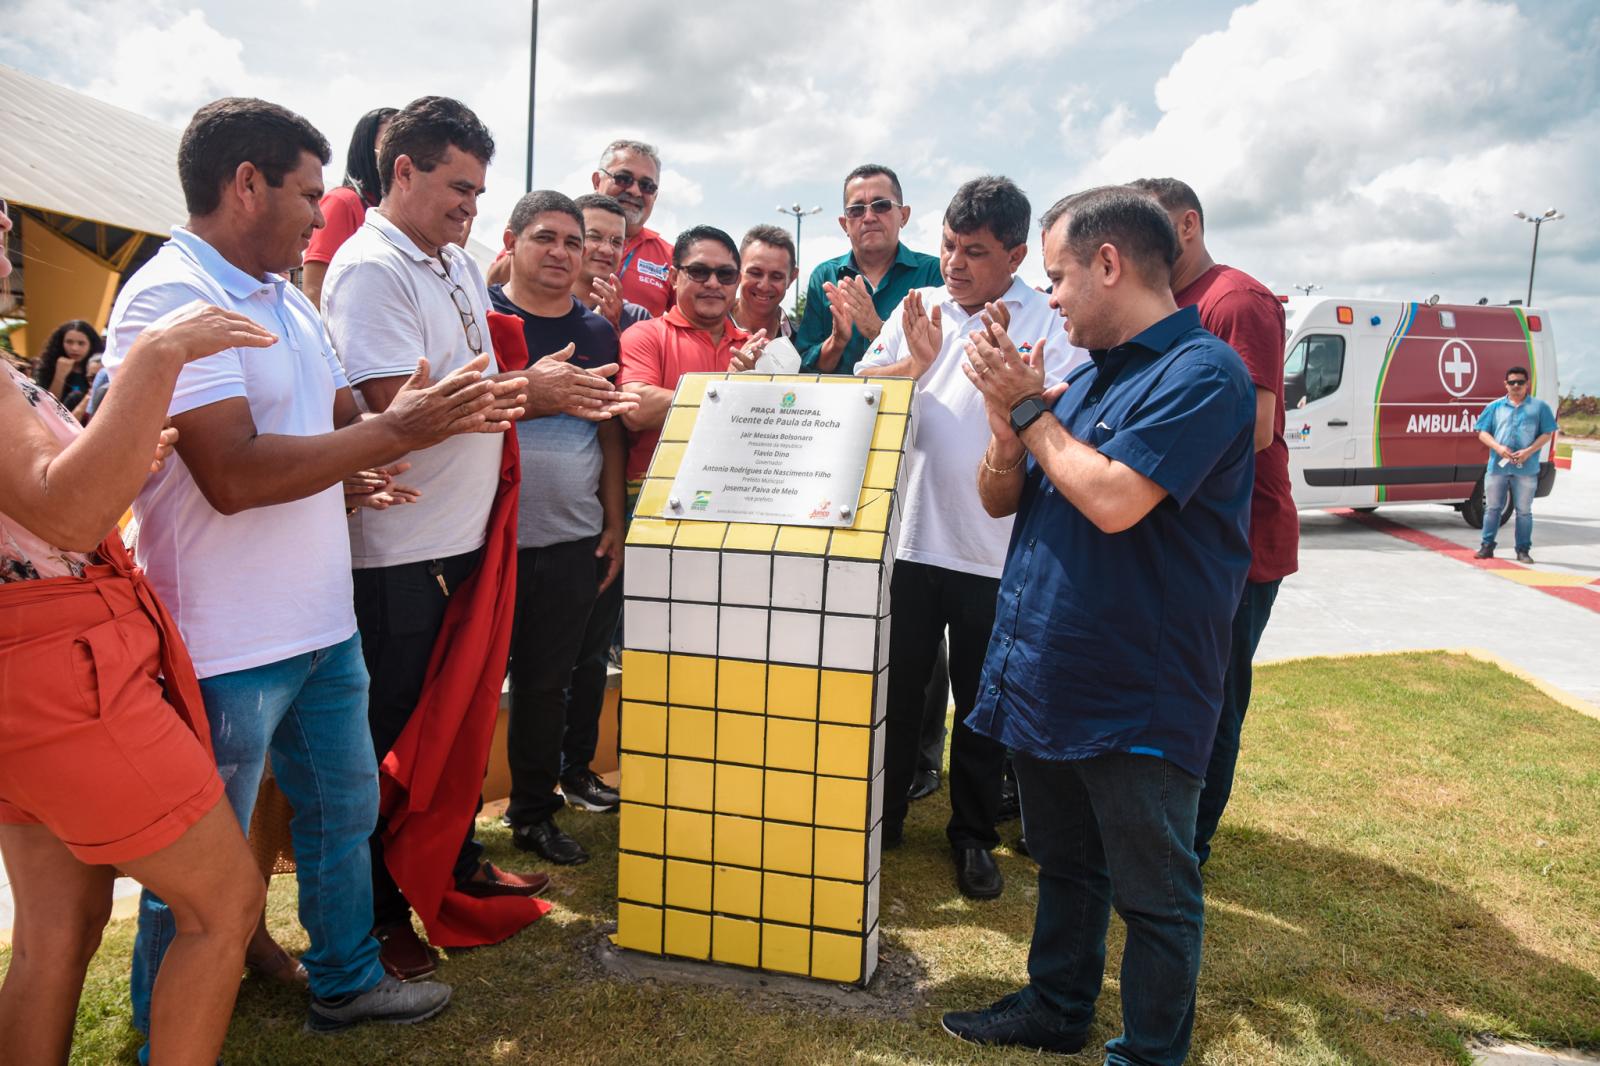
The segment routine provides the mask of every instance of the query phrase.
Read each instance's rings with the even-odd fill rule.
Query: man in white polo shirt
[[[1000,840],[994,828],[1000,800],[1004,748],[966,726],[993,625],[998,587],[1012,522],[987,516],[977,495],[975,474],[991,436],[983,398],[962,373],[964,340],[989,318],[1001,322],[1013,336],[1034,339],[1029,351],[1045,360],[1047,381],[1057,382],[1088,354],[1069,345],[1061,319],[1041,295],[1014,274],[1025,255],[1031,208],[1023,192],[1007,178],[986,175],[960,187],[945,213],[940,258],[944,287],[912,289],[857,366],[857,374],[915,377],[915,439],[909,450],[904,510],[891,589],[892,611],[883,839],[890,848],[900,842],[917,757],[926,689],[947,625],[950,681],[956,708],[949,779],[952,816],[947,828],[960,890],[973,899],[999,896],[1004,883],[990,853]]]

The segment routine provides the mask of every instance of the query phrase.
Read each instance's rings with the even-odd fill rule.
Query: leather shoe
[[[1494,558],[1495,548],[1495,544],[1482,544],[1473,557],[1479,559],[1489,559]]]
[[[932,795],[938,791],[940,786],[940,775],[938,770],[921,770],[916,772],[908,792],[908,800],[913,801],[920,800]]]
[[[963,895],[975,899],[992,899],[1001,895],[1005,881],[989,850],[975,847],[956,848],[954,854],[958,887]]]
[[[579,842],[564,832],[550,818],[541,822],[515,827],[512,834],[513,843],[521,850],[534,852],[550,862],[560,865],[575,865],[586,863],[590,856]]]
[[[410,980],[433,973],[437,967],[437,955],[429,946],[423,943],[409,920],[376,926],[371,933],[380,945],[380,960],[386,972],[400,980]]]
[[[464,894],[479,898],[513,895],[527,897],[540,895],[547,887],[550,879],[548,875],[540,872],[521,873],[503,870],[488,862],[484,862],[477,874],[471,878],[457,883],[457,889]]]

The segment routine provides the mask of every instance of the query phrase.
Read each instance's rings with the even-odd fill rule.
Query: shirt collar
[[[1128,340],[1110,349],[1095,350],[1090,352],[1091,357],[1098,365],[1110,354],[1134,347],[1158,354],[1165,352],[1184,334],[1201,326],[1198,310],[1192,305],[1178,310],[1152,324]]]
[[[1027,298],[1028,293],[1033,290],[1017,275],[1013,275],[1011,284],[999,298],[999,302],[1019,308]],[[952,298],[947,285],[937,290],[941,294],[941,303],[956,310],[962,315],[966,314]]]
[[[242,299],[271,289],[280,292],[285,279],[278,275],[268,273],[265,278],[254,277],[227,260],[217,249],[185,227],[173,226],[171,240],[183,253],[195,261],[206,274],[221,284],[231,298]]]
[[[912,252],[903,241],[897,242],[895,256],[885,277],[897,267],[902,266],[913,269],[918,265],[914,257],[916,253]],[[858,275],[862,274],[852,248],[845,256],[844,266]]]
[[[364,224],[372,226],[383,238],[403,253],[415,261],[425,263],[437,259],[448,262],[443,248],[438,257],[430,255],[420,248],[414,241],[378,210],[371,210],[365,215]]]

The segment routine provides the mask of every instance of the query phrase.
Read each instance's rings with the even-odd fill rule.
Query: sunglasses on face
[[[859,219],[864,217],[869,208],[876,215],[887,215],[891,210],[904,206],[894,201],[886,198],[880,198],[867,203],[852,203],[845,208],[845,214],[852,219]]]
[[[643,195],[652,196],[656,194],[659,187],[656,181],[647,177],[637,178],[627,171],[611,172],[602,167],[598,171],[607,176],[623,190],[636,186]]]
[[[713,268],[703,263],[691,263],[678,268],[697,284],[705,284],[714,276],[719,283],[724,286],[734,286],[740,277],[738,268],[728,265]]]
[[[1506,379],[1506,385],[1509,387],[1524,387],[1528,384],[1526,379]]]

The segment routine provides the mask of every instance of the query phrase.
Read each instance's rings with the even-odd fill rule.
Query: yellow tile
[[[865,531],[840,529],[834,531],[830,551],[833,556],[881,561],[884,555],[885,534]]]
[[[703,548],[718,549],[722,547],[728,523],[718,522],[687,520],[680,523],[674,543],[675,547]]]
[[[764,761],[764,734],[767,720],[762,715],[719,711],[717,717],[716,758],[722,762],[739,763],[759,767]],[[725,680],[732,664],[723,663],[722,673]]]
[[[892,493],[881,489],[864,488],[858,500],[857,510],[850,529],[862,531],[884,532],[887,528]],[[678,535],[680,542],[684,531],[680,528]],[[683,523],[689,525],[694,523]]]
[[[785,552],[815,555],[820,555],[826,552],[830,529],[819,527],[781,526],[776,539],[775,550]]]
[[[816,724],[808,720],[793,720],[774,718],[768,721],[765,766],[810,773],[815,770],[816,750]]]
[[[800,925],[810,925],[811,911],[811,878],[768,872],[763,875],[762,918]]]
[[[621,807],[618,847],[624,850],[659,855],[663,853],[663,808],[628,802],[622,802]]]
[[[713,763],[694,760],[668,759],[666,803],[669,808],[682,808],[707,811],[711,810],[713,799]]]
[[[630,524],[626,543],[633,545],[670,545],[675,535],[679,522],[674,520],[665,520],[637,515]]]
[[[636,505],[635,515],[653,518],[672,517],[665,513],[666,502],[670,494],[672,481],[661,478],[653,478],[644,480]]]
[[[709,862],[711,858],[711,814],[694,811],[668,808],[666,812],[666,855]]]
[[[763,773],[758,767],[717,763],[715,769],[715,811],[758,818],[762,815]]]
[[[821,673],[818,718],[824,721],[852,724],[867,725],[871,723],[874,703],[873,674],[824,669]]]
[[[761,866],[763,824],[757,819],[719,814],[714,817],[714,861],[718,863],[754,867]]]
[[[909,409],[914,387],[914,380],[907,378],[879,378],[878,382],[882,385],[883,389],[880,400],[880,411],[885,414],[905,414]]]
[[[623,902],[618,903],[618,930],[613,939],[618,946],[659,955],[662,949],[662,913],[660,908]]]
[[[716,915],[712,918],[713,940],[712,959],[717,962],[754,968],[759,965],[760,923]]]
[[[623,753],[619,760],[624,798],[629,801],[660,806],[666,803],[666,760],[659,757],[629,753]]]
[[[791,383],[796,382],[816,382],[820,380],[825,380],[827,376],[816,374],[798,374],[796,375],[776,375],[771,379],[775,382]],[[849,381],[853,379],[847,377],[840,380]]]
[[[903,446],[907,419],[905,415],[889,414],[880,414],[876,420],[870,446],[872,449],[891,450],[900,450]]]
[[[676,408],[670,411],[664,423],[660,440],[667,442],[686,442],[696,422],[698,411],[693,408]]]
[[[720,664],[716,706],[723,709],[762,713],[766,708],[767,664],[723,659]]]
[[[813,925],[862,933],[865,907],[865,889],[862,884],[818,879],[814,882]]]
[[[887,451],[874,451],[869,453],[863,484],[867,487],[882,489],[894,489],[901,459],[900,453]]]
[[[675,756],[704,759],[714,758],[715,711],[707,709],[672,706],[668,712],[668,753]]]
[[[844,725],[824,724],[819,727],[817,747],[817,772],[834,776],[867,778],[871,754],[871,733],[869,729]]]
[[[865,829],[868,804],[868,783],[864,780],[819,776],[816,781],[815,825],[849,829]]]
[[[664,753],[666,741],[666,708],[660,705],[637,702],[623,702],[620,709],[620,746],[622,750],[656,753]]]
[[[768,769],[765,776],[765,790],[763,814],[765,818],[804,823],[812,823],[814,775],[807,773],[794,773]]]
[[[647,700],[655,702],[664,702],[666,698],[667,656],[661,653],[625,650],[622,654],[622,696],[630,700]]]
[[[669,909],[665,911],[663,953],[675,956],[694,959],[708,959],[710,955],[710,914]]]
[[[661,859],[623,852],[618,855],[618,898],[659,905],[662,901],[663,864]]]
[[[812,829],[807,826],[799,826],[767,821],[763,823],[764,837],[763,866],[768,869],[800,874],[811,874],[811,853]]]
[[[759,374],[747,372],[740,372],[737,376],[737,380],[744,381],[750,381],[769,382],[773,380],[773,375],[767,374]]]
[[[864,870],[866,841],[865,833],[833,829],[817,828],[815,832],[815,876],[848,881],[864,881]]]
[[[690,910],[709,911],[711,907],[712,866],[702,863],[670,859],[665,863],[665,901],[667,906]]]
[[[723,544],[724,550],[768,551],[772,549],[779,527],[768,524],[730,523],[727,536]]]
[[[670,703],[709,708],[715,706],[716,660],[708,657],[681,655],[672,655],[669,672],[669,685]]]
[[[658,446],[654,454],[647,477],[670,479],[675,477],[681,463],[686,447],[686,443],[670,442]]]
[[[826,932],[817,931],[812,934],[812,955],[810,975],[816,978],[843,983],[853,983],[860,980],[861,973],[863,942],[861,938]]]
[[[762,928],[761,965],[763,969],[804,975],[809,972],[809,953],[811,932],[807,929],[764,922]]]
[[[681,376],[672,403],[673,407],[695,407],[701,404],[705,389],[710,382],[723,379],[724,375],[708,373],[692,373]]]
[[[770,715],[798,718],[815,718],[817,714],[818,670],[814,668],[777,665],[772,665],[769,670],[767,711]]]
[[[758,870],[722,865],[714,867],[714,880],[713,909],[718,912],[760,917],[761,887],[761,874]]]

